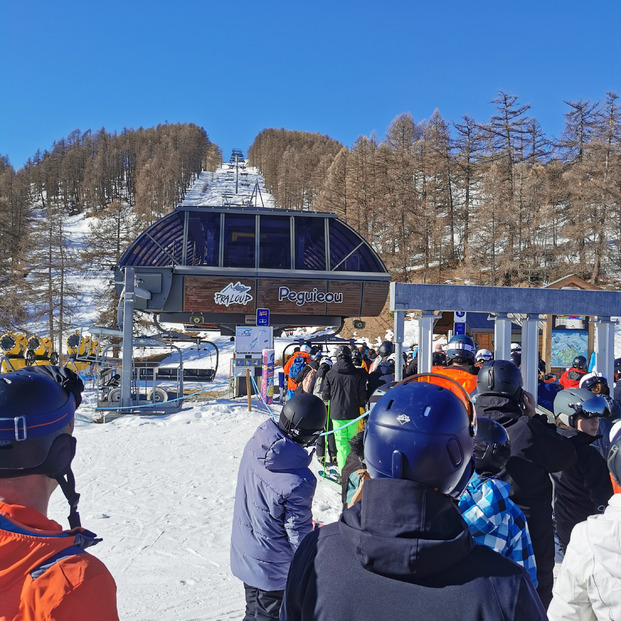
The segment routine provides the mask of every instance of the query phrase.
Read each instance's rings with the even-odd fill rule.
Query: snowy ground
[[[77,429],[78,453],[74,463],[78,491],[82,494],[80,508],[83,525],[105,539],[92,551],[107,564],[117,582],[120,618],[127,621],[170,619],[178,621],[239,619],[243,617],[244,601],[242,584],[231,575],[229,567],[229,546],[236,476],[243,447],[256,428],[270,413],[257,399],[253,399],[252,412],[248,411],[246,398],[187,402],[180,413],[164,416],[124,416],[105,424],[93,423],[98,418],[95,389],[87,388],[84,402],[79,409]],[[320,479],[314,502],[314,518],[321,522],[335,521],[340,513],[340,489],[332,483]],[[222,347],[223,352],[215,384],[226,382],[231,351],[228,340],[212,334],[213,340]],[[57,491],[52,500],[49,516],[66,526],[67,504],[61,492]],[[194,359],[188,351],[188,364],[200,367],[201,359]],[[279,340],[277,350],[282,350],[288,341]],[[275,405],[271,409],[277,416],[281,406]],[[318,472],[318,463],[315,459],[312,468]]]

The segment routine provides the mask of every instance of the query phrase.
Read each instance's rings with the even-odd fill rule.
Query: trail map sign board
[[[251,355],[261,357],[264,349],[271,349],[273,346],[273,329],[269,326],[239,326],[236,328],[235,347],[235,353],[238,355]]]

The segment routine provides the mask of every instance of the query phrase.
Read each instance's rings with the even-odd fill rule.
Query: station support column
[[[120,404],[123,409],[132,405],[131,390],[132,371],[133,361],[133,314],[135,302],[134,279],[135,275],[135,271],[133,267],[125,267],[125,277],[123,301],[123,320],[122,327],[123,335],[122,356],[121,387],[121,400]]]
[[[610,316],[598,316],[596,319],[596,339],[595,343],[596,359],[595,370],[605,375],[611,388],[614,386],[614,327],[616,322],[612,320]]]
[[[394,311],[394,330],[395,352],[395,381],[401,381],[403,378],[403,354],[404,331],[405,311]]]
[[[538,314],[527,314],[522,326],[522,341],[521,370],[523,381],[524,389],[533,395],[535,399],[535,403],[537,402],[538,382],[539,344],[539,318]]]
[[[501,360],[510,360],[511,330],[511,322],[508,317],[507,313],[495,313],[494,332],[494,359]]]
[[[418,373],[427,373],[432,371],[432,353],[433,331],[434,321],[436,317],[433,311],[422,311],[419,318],[418,335]]]

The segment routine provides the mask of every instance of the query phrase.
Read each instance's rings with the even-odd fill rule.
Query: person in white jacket
[[[621,619],[621,493],[612,496],[603,514],[590,516],[587,520],[575,525],[553,592],[553,598],[547,612],[550,621],[592,621]],[[607,462],[612,476],[617,483],[621,483],[621,433],[617,433],[612,442]]]

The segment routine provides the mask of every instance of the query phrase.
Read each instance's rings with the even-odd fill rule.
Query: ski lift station
[[[267,309],[275,332],[289,327],[306,326],[324,326],[340,328],[347,317],[376,316],[380,314],[388,297],[390,275],[378,255],[360,235],[333,214],[253,207],[199,207],[182,205],[144,231],[130,246],[119,261],[118,289],[120,294],[125,284],[127,271],[130,267],[135,276],[135,308],[158,314],[161,321],[186,324],[205,329],[218,329],[224,334],[235,334],[235,326],[255,325],[257,309]]]

